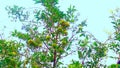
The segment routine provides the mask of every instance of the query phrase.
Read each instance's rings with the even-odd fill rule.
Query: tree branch
[[[44,44],[48,50],[50,50],[46,43],[43,41]]]

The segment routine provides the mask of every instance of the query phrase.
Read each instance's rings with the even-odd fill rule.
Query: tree
[[[22,39],[23,42],[25,42],[23,48],[27,47],[26,48],[26,50],[28,50],[25,55],[26,58],[25,65],[30,64],[30,66],[34,68],[47,67],[54,68],[58,67],[63,63],[59,61],[61,59],[68,55],[71,50],[71,46],[73,41],[77,40],[77,35],[83,34],[83,26],[86,26],[85,21],[79,24],[75,24],[75,23],[77,20],[77,16],[74,16],[74,13],[76,10],[74,6],[70,6],[70,7],[66,13],[62,11],[59,10],[59,6],[57,6],[58,2],[58,0],[34,0],[36,4],[41,4],[44,8],[43,10],[39,9],[33,14],[35,19],[29,20],[30,16],[28,11],[24,13],[24,8],[16,6],[5,8],[7,9],[10,16],[12,18],[17,21],[18,20],[22,22],[29,22],[26,24],[27,23],[23,23],[22,29],[26,30],[25,34],[16,30],[12,32],[12,36],[17,37],[20,39]],[[71,36],[67,34],[72,33],[72,35]],[[32,53],[34,54],[29,54]],[[74,46],[76,46],[75,44]],[[26,62],[27,60],[27,64]],[[40,31],[41,30],[43,31]],[[25,51],[24,52],[25,54]]]
[[[15,41],[9,41],[2,39],[0,39],[0,67],[3,68],[3,67],[6,68],[16,68],[21,67],[19,66],[23,63],[19,60],[21,59],[18,49],[19,51],[19,48],[23,45]]]
[[[113,35],[112,40],[109,45],[110,45],[109,48],[115,52],[115,53],[119,55],[118,57],[112,57],[110,58],[118,59],[116,66],[117,67],[119,67],[120,62],[119,64],[120,60],[120,19],[119,15],[120,9],[118,8],[117,8],[113,11],[111,11],[111,15],[112,14],[110,17],[112,20],[111,24],[112,22],[114,29],[114,31]],[[116,65],[114,64],[110,65],[112,66]]]

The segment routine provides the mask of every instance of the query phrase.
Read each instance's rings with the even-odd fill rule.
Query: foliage
[[[79,26],[83,27],[85,23],[86,22],[82,22],[81,24],[74,25],[77,20],[77,16],[74,16],[74,12],[76,11],[75,7],[69,6],[71,7],[67,9],[69,10],[65,13],[63,11],[59,10],[59,6],[57,6],[58,2],[58,0],[34,0],[35,2],[35,4],[40,4],[45,8],[42,10],[39,9],[33,14],[35,19],[32,20],[30,20],[34,22],[31,22],[28,20],[29,17],[27,13],[24,13],[24,8],[16,6],[11,7],[7,7],[8,14],[16,21],[18,20],[22,22],[29,22],[24,24],[22,27],[23,30],[27,30],[26,31],[25,33],[20,32],[16,30],[12,32],[12,36],[16,37],[21,40],[26,42],[22,48],[27,47],[27,48],[30,52],[28,53],[34,53],[32,54],[28,54],[28,55],[25,60],[29,62],[26,65],[30,63],[30,64],[33,68],[46,67],[46,66],[55,68],[60,66],[60,64],[63,64],[59,61],[64,57],[61,55],[65,54],[65,55],[69,54],[67,52],[69,49],[69,52],[72,44],[72,40],[73,42],[74,40],[73,34],[70,38],[68,35],[70,30],[72,30],[71,33],[72,31],[76,32],[76,34],[80,33],[82,30],[82,28],[78,28],[77,27]],[[76,27],[77,29],[77,31],[75,31],[75,29]],[[27,18],[23,16],[27,16],[28,18]],[[39,31],[39,30],[43,30],[44,31]],[[22,18],[24,19],[21,19]],[[42,26],[44,27],[41,27]],[[24,52],[25,54],[25,51]],[[27,59],[28,58],[30,59]]]
[[[0,66],[6,68],[16,68],[20,67],[24,68],[28,67],[37,68],[60,68],[63,64],[60,60],[69,55],[74,54],[72,53],[77,53],[78,55],[79,60],[78,61],[74,61],[74,59],[71,64],[68,64],[68,68],[89,68],[87,67],[93,68],[106,67],[106,65],[101,63],[102,60],[107,56],[107,52],[110,50],[112,50],[118,53],[120,50],[119,48],[120,34],[119,30],[120,31],[119,27],[120,23],[120,19],[115,17],[117,15],[113,14],[111,17],[113,20],[112,24],[113,23],[115,31],[113,35],[115,35],[112,37],[111,35],[105,42],[101,42],[96,39],[90,32],[84,30],[83,28],[88,25],[86,23],[87,20],[84,20],[80,22],[82,23],[77,23],[78,18],[77,20],[78,15],[75,14],[76,10],[74,6],[70,6],[66,12],[61,11],[59,8],[61,6],[58,6],[59,0],[32,0],[36,3],[34,4],[39,4],[43,7],[45,8],[41,9],[33,9],[37,11],[26,11],[27,9],[22,7],[16,6],[16,5],[12,7],[6,7],[7,12],[8,10],[9,17],[13,19],[15,21],[19,21],[23,24],[21,28],[23,30],[25,30],[25,32],[17,31],[19,30],[14,30],[11,35],[14,37],[18,38],[20,41],[14,41],[0,40],[0,56],[1,60],[0,61]],[[22,56],[26,58],[22,61],[20,60]],[[31,16],[29,13],[31,12],[33,12]],[[22,43],[20,42],[21,40],[22,42]],[[113,66],[115,65],[110,65]],[[74,46],[74,50],[73,48]],[[22,49],[22,53],[21,51]]]
[[[21,50],[18,48],[21,48],[19,47],[23,45],[14,41],[8,41],[1,39],[0,40],[0,67],[3,68],[1,67],[8,68],[17,68],[21,66],[22,62],[20,60],[20,56],[21,58],[19,51],[17,50]]]
[[[115,52],[116,53],[120,55],[120,26],[119,28],[120,24],[120,20],[119,17],[120,19],[119,15],[120,9],[118,8],[113,11],[115,12],[112,12],[112,15],[110,17],[112,20],[111,24],[112,22],[114,29],[114,35],[112,39],[113,41],[110,42],[109,47],[109,48]],[[120,57],[120,56],[118,57],[119,59]]]
[[[108,67],[109,68],[119,68],[120,66],[119,64],[113,64]]]
[[[68,68],[82,68],[82,63],[81,65],[79,61],[72,61],[73,63],[69,65],[68,64]]]

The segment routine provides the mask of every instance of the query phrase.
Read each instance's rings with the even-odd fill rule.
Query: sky
[[[110,17],[109,19],[110,14],[110,10],[114,10],[116,8],[120,7],[120,0],[61,0],[59,1],[60,7],[60,9],[64,11],[71,5],[75,5],[75,7],[80,14],[78,23],[83,20],[86,19],[87,19],[87,27],[84,29],[90,32],[94,35],[95,35],[95,37],[101,41],[105,41],[106,40],[108,36],[105,32],[104,30],[106,30],[110,32],[114,31],[113,30],[112,24],[110,23],[111,21]],[[11,21],[8,17],[7,11],[5,9],[6,6],[10,6],[15,5],[26,7],[32,7],[37,6],[39,5],[34,5],[34,2],[31,0],[0,0],[0,25],[1,29],[0,27],[0,32],[4,32],[5,34],[6,35],[7,35],[12,31],[15,29],[16,29],[20,30],[21,26],[20,25],[19,27],[20,23],[11,22]],[[107,59],[111,61],[112,60],[112,62],[106,62],[109,63],[109,65],[112,63],[116,63],[116,61],[117,60]],[[6,26],[7,28],[3,30],[3,26]],[[111,53],[111,55],[113,54],[115,53]],[[68,57],[66,58],[70,58],[72,57]],[[66,63],[68,62],[67,60]]]

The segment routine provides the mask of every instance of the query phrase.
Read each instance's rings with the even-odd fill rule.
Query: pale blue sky
[[[110,13],[109,11],[112,9],[114,9],[120,7],[120,0],[60,0],[60,5],[62,10],[66,10],[70,5],[71,3],[71,5],[75,5],[75,6],[78,11],[79,12],[80,12],[79,22],[87,18],[88,21],[87,22],[88,26],[85,29],[89,31],[93,34],[94,34],[96,38],[97,38],[101,41],[103,41],[108,38],[106,37],[109,35],[105,34],[104,29],[108,30],[109,31],[113,31],[113,28],[111,22],[110,24],[111,20],[110,17],[109,19]],[[0,31],[1,32],[3,31],[2,29],[3,25],[6,25],[7,27],[4,32],[5,32],[6,35],[8,35],[9,31],[11,31],[15,29],[19,29],[20,31],[20,27],[19,25],[21,24],[17,23],[14,23],[9,20],[11,19],[9,19],[6,11],[5,8],[8,4],[8,6],[17,5],[26,7],[30,7],[37,6],[31,1],[33,0],[0,0],[0,28],[1,26]],[[116,63],[116,61],[114,62],[115,61],[110,62],[112,63],[108,62],[109,64],[113,63]],[[71,58],[70,56],[69,58]]]
[[[90,1],[86,0],[60,0],[61,9],[64,10],[65,10],[71,5],[69,4],[74,5],[75,5],[77,10],[78,10],[79,13],[80,11],[80,15],[79,20],[81,21],[87,18],[88,20],[87,25],[88,23],[88,27],[85,29],[88,30],[96,36],[99,40],[104,41],[107,37],[107,35],[102,31],[105,29],[109,30],[107,31],[112,31],[112,26],[110,22],[110,18],[108,18],[110,15],[109,10],[112,9],[116,8],[120,6],[119,4],[119,0],[94,0]],[[1,5],[0,3],[0,8],[1,16],[0,16],[2,19],[1,18],[0,23],[1,21],[0,26],[7,25],[9,29],[8,31],[13,28],[14,24],[15,24],[15,27],[14,28],[18,27],[15,23],[10,23],[10,19],[7,18],[7,13],[4,8],[5,8],[5,6],[9,5],[13,6],[11,5],[16,5],[28,7],[28,6],[31,7],[35,6],[33,2],[31,1],[33,0],[2,0],[0,1]],[[104,37],[104,38],[101,37],[105,36]],[[12,27],[9,26],[11,25]]]

